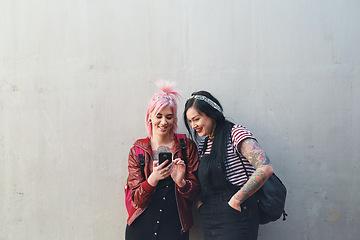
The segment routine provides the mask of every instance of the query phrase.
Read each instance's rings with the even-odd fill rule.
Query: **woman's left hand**
[[[173,170],[172,168],[171,176],[175,183],[180,187],[186,186],[185,185],[186,183],[184,179],[185,178],[185,174],[186,166],[184,162],[184,161],[179,158],[178,158],[174,160],[173,161]]]
[[[229,201],[228,204],[229,206],[238,211],[241,212],[241,206],[239,201],[235,199],[234,195]]]

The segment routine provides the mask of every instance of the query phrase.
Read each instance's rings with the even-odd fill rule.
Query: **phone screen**
[[[166,163],[165,167],[169,165],[172,161],[172,153],[170,152],[160,152],[159,155],[159,165],[161,165],[164,161],[169,160],[167,164]]]

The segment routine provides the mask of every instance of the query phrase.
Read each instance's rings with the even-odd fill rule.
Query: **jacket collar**
[[[150,153],[152,152],[150,139],[148,137],[143,139],[138,139],[134,144],[134,146],[138,147]]]

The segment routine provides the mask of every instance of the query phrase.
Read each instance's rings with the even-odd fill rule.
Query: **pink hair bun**
[[[159,83],[158,86],[163,92],[165,94],[171,96],[169,95],[173,95],[173,97],[179,98],[180,95],[179,92],[174,89],[174,85],[166,82],[162,82],[164,83]]]

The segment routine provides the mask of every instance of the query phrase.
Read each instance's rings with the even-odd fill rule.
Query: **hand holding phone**
[[[159,155],[159,165],[160,165],[167,160],[168,160],[168,161],[165,166],[166,168],[172,161],[172,153],[170,152],[160,152]]]

